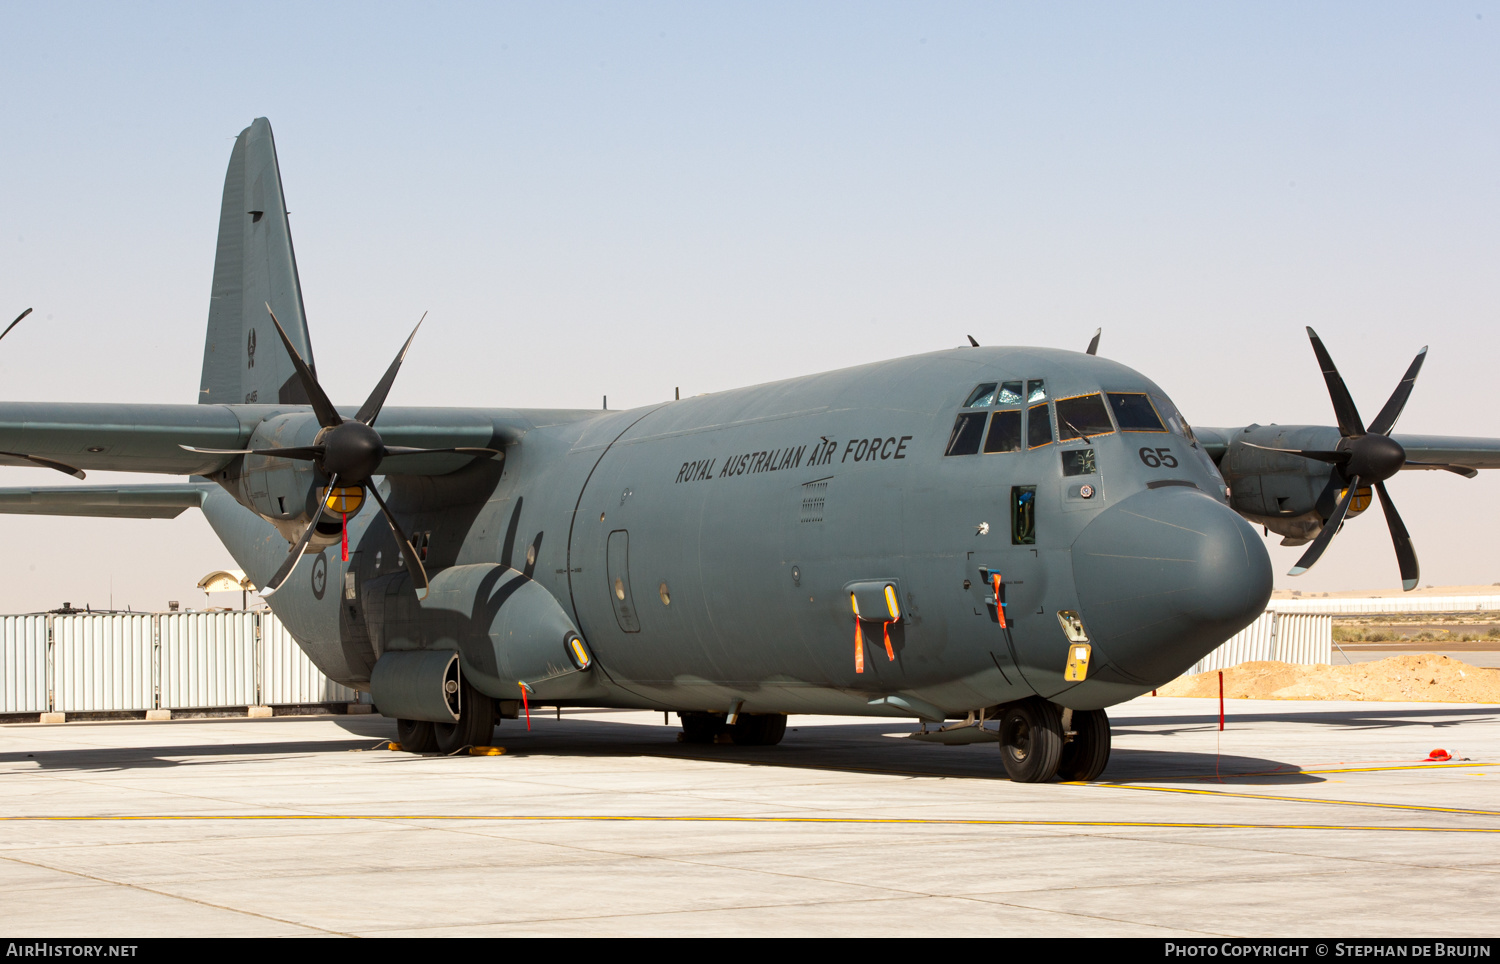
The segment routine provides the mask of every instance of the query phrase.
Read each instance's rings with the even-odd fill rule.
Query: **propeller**
[[[1317,562],[1342,524],[1359,489],[1367,485],[1374,488],[1384,512],[1399,565],[1404,591],[1416,589],[1420,571],[1411,538],[1383,482],[1408,465],[1440,468],[1471,478],[1478,472],[1470,467],[1440,463],[1407,461],[1404,449],[1389,435],[1404,408],[1425,359],[1426,346],[1417,354],[1395,390],[1367,430],[1342,378],[1318,335],[1310,326],[1306,329],[1329,391],[1341,437],[1334,450],[1289,449],[1243,443],[1254,448],[1281,453],[1335,465],[1335,472],[1329,481],[1325,496],[1342,489],[1333,511],[1289,575],[1301,575]]]
[[[75,477],[79,479],[85,479],[86,475],[83,471],[69,464],[46,458],[22,453],[0,452],[0,456],[23,460],[39,466],[53,469]],[[0,334],[1,340],[25,318],[32,313],[33,308],[27,308],[16,317]]]
[[[185,450],[210,454],[259,455],[313,462],[330,481],[309,524],[281,566],[261,590],[263,597],[276,592],[293,572],[323,514],[340,486],[362,488],[372,496],[403,549],[402,555],[419,599],[425,597],[429,583],[419,556],[371,479],[385,458],[405,455],[451,453],[498,455],[498,450],[474,447],[420,448],[385,445],[374,425],[420,325],[421,320],[353,419],[341,417],[276,318],[268,304],[266,308],[286,349],[322,429],[313,445],[262,449],[208,449],[182,445]]]

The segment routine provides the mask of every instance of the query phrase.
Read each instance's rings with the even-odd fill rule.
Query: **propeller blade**
[[[22,320],[30,314],[34,310],[31,308],[27,308],[10,323],[0,334],[0,340]]]
[[[1094,333],[1085,354],[1092,355],[1097,355],[1097,351],[1102,333],[1102,326]]]
[[[483,455],[494,457],[501,454],[500,450],[478,447],[422,448],[418,448],[402,446],[385,446],[384,451],[384,457],[392,457],[423,454],[438,454],[453,453]]]
[[[79,479],[85,479],[86,475],[82,470],[62,462],[42,457],[19,453],[5,452],[0,452],[0,456],[19,459],[30,462],[39,466],[53,469],[75,477]]]
[[[293,363],[299,379],[302,384],[321,426],[326,427],[336,426],[343,421],[330,401],[319,385],[314,375],[291,342],[268,303],[267,310]]]
[[[1318,561],[1342,523],[1356,492],[1360,486],[1360,480],[1357,476],[1350,480],[1347,488],[1337,504],[1332,515],[1309,547],[1288,574],[1292,576],[1301,575],[1307,571]]]
[[[1424,346],[1416,356],[1398,385],[1369,428],[1370,433],[1375,434],[1388,435],[1398,419],[1410,395],[1419,372],[1424,362],[1428,347]]]
[[[971,347],[980,347],[980,344],[974,338],[972,335],[967,335],[967,337]]]
[[[1298,456],[1309,459],[1335,464],[1343,464],[1348,462],[1351,456],[1350,452],[1335,450],[1310,450],[1290,449],[1259,445],[1254,443],[1242,442],[1245,446],[1263,450]]]
[[[1342,378],[1318,335],[1311,327],[1306,327],[1307,332],[1327,385],[1338,423],[1341,435],[1347,438],[1365,435],[1365,430],[1356,407]]]
[[[269,596],[280,588],[296,567],[320,520],[326,506],[326,497],[319,499],[317,509],[302,535],[277,571],[259,592],[264,597]],[[335,476],[329,479],[328,490],[336,487],[339,479]]]
[[[1384,482],[1375,482],[1374,487],[1379,496],[1386,518],[1397,557],[1403,584],[1403,591],[1411,591],[1417,587],[1419,576],[1419,566],[1411,539],[1405,526],[1385,487]]]
[[[322,445],[261,449],[237,449],[239,450],[205,448],[179,444],[179,447],[187,451],[203,454],[228,455],[257,455],[298,460],[318,460],[324,453],[326,447]]]
[[[398,541],[404,548],[403,556],[407,570],[412,579],[418,600],[424,599],[428,591],[429,583],[426,572],[413,546],[406,536],[374,484],[367,485],[368,493],[373,497]]]
[[[1478,471],[1470,467],[1445,463],[1412,461],[1408,460],[1403,465],[1408,466],[1415,466],[1423,468],[1433,468],[1445,470],[1471,479],[1477,477]]]
[[[373,425],[383,405],[416,334],[425,318],[425,311],[416,326],[378,384],[356,414],[355,419],[369,426]]]

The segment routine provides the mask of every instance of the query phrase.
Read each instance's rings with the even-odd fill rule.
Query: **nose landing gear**
[[[1086,781],[1096,779],[1107,764],[1110,751],[1110,730],[1107,716],[1103,710],[1072,711],[1059,708],[1055,703],[1037,697],[1008,705],[1001,718],[1000,745],[1003,764],[1009,777],[1016,782],[1045,782],[1057,777],[1067,781]]]

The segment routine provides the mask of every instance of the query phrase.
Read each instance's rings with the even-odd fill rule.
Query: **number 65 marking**
[[[1152,449],[1148,447],[1143,447],[1139,451],[1140,460],[1147,466],[1153,468],[1163,466],[1174,469],[1179,463],[1171,453],[1170,448],[1160,448]]]

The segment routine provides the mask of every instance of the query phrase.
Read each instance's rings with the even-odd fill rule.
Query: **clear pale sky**
[[[1196,424],[1332,423],[1332,412],[1302,326],[1319,329],[1368,420],[1380,407],[1419,347],[1432,351],[1398,431],[1500,436],[1494,382],[1500,303],[1500,9],[1496,3],[1014,4],[988,3],[86,4],[1,2],[0,322],[31,305],[37,312],[0,344],[0,398],[180,402],[196,400],[223,176],[234,136],[257,115],[273,122],[320,377],[338,402],[361,401],[422,311],[431,311],[389,403],[593,407],[608,393],[612,409],[737,386],[979,341],[1081,348],[1102,325],[1102,353],[1153,376]],[[78,604],[203,607],[197,577],[233,563],[195,511],[171,522],[0,517],[0,613]],[[1474,479],[1408,471],[1390,482],[1431,584],[1500,582],[1500,472]],[[1277,584],[1306,591],[1400,587],[1380,512],[1350,522],[1312,574]],[[54,472],[5,468],[0,485],[67,484]],[[1278,572],[1301,553],[1270,544]]]

